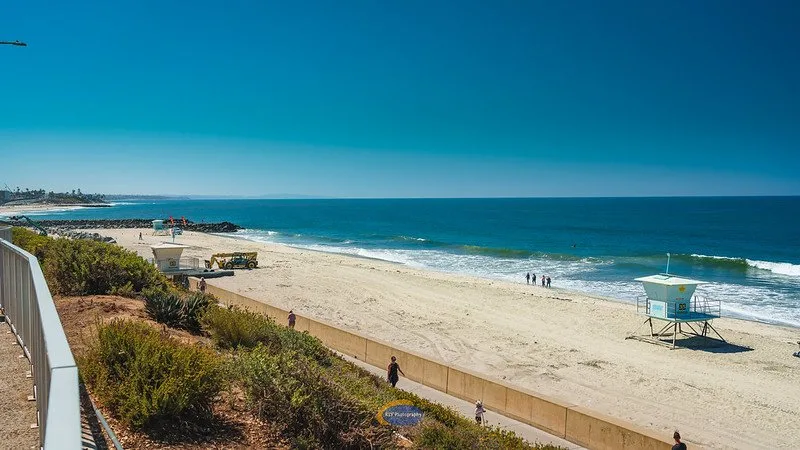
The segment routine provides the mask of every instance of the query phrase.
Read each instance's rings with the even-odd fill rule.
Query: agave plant
[[[185,327],[194,332],[199,332],[201,327],[199,321],[199,316],[204,309],[211,303],[211,295],[196,292],[189,295],[185,302]]]
[[[145,311],[153,320],[171,327],[179,327],[184,325],[186,316],[186,306],[182,300],[176,295],[172,294],[159,294],[145,298]]]

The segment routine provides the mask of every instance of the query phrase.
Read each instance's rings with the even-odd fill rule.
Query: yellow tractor
[[[205,260],[205,265],[206,269],[212,269],[215,263],[219,269],[252,269],[256,268],[258,264],[257,257],[257,252],[236,252],[234,253],[220,253],[212,255],[211,260]]]

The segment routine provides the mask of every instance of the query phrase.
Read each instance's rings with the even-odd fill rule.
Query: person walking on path
[[[546,281],[546,287],[549,288],[551,287],[551,279],[548,275]]]
[[[404,376],[406,376],[402,370],[399,365],[396,361],[396,357],[391,355],[391,362],[387,368],[387,379],[391,384],[394,388],[399,380],[398,372]]]
[[[526,283],[529,284],[530,284],[531,276],[530,272],[529,271],[526,275]]]
[[[200,281],[198,285],[199,289],[201,293],[205,293],[206,289],[206,282],[204,278],[205,277],[201,277]]]
[[[686,444],[681,442],[681,437],[679,432],[675,430],[673,437],[676,443],[672,446],[672,450],[687,450],[687,448]]]
[[[475,419],[478,425],[485,425],[485,413],[486,411],[482,404],[482,403],[480,400],[476,401],[475,410]]]
[[[291,310],[289,311],[288,320],[288,324],[289,328],[293,329],[295,328],[296,318],[295,313],[294,315],[293,310]]]

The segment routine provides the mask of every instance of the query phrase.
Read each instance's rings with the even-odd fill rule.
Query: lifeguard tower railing
[[[710,320],[721,316],[721,301],[695,295],[691,298],[689,309],[684,311],[679,310],[679,303],[668,303],[664,304],[666,317],[683,318],[689,318],[706,317]],[[636,298],[637,313],[650,316],[653,313],[652,306],[653,302],[664,303],[660,301],[650,299],[646,296],[640,296]]]
[[[37,420],[41,448],[45,450],[56,449],[82,449],[81,413],[79,395],[78,370],[50,293],[37,259],[31,254],[12,244],[10,228],[0,227],[0,305],[4,309],[10,326],[31,365],[32,377],[34,381],[33,397],[37,406]]]

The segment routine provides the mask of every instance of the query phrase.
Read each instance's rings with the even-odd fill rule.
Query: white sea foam
[[[706,255],[700,254],[691,254],[692,257],[699,258],[715,259],[724,260],[733,260],[731,261],[741,260],[741,258],[738,258],[723,256]]]
[[[690,255],[696,258],[721,260],[730,261],[741,261],[750,267],[768,271],[776,274],[796,277],[800,277],[800,265],[784,262],[780,262],[764,261],[733,257],[695,254]]]
[[[776,262],[762,261],[746,259],[747,264],[758,269],[767,270],[777,274],[800,277],[800,265],[782,262]]]

